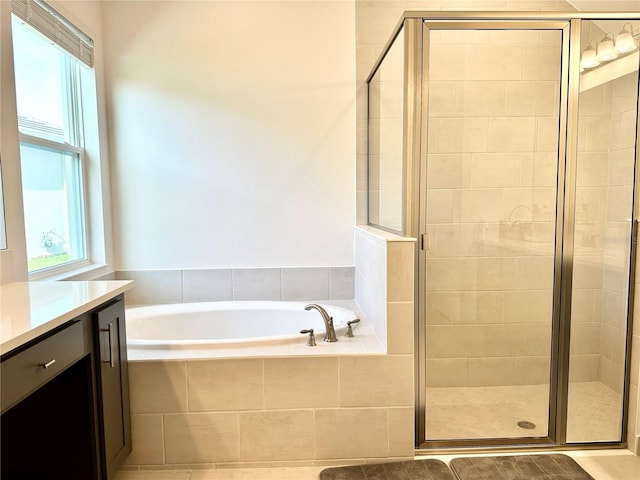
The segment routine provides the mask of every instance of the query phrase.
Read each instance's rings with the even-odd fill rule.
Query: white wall
[[[103,2],[103,22],[107,67],[107,85],[117,270],[191,268],[354,265],[352,227],[355,222],[355,12],[354,2],[195,2]]]

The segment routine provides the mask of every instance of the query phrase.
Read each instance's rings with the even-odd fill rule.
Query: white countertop
[[[0,356],[69,321],[133,287],[133,281],[126,281],[69,281],[47,282],[21,282],[11,283],[0,286]]]

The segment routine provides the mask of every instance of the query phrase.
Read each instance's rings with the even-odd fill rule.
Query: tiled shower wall
[[[556,164],[561,35],[556,31],[485,31],[432,31],[430,35],[429,138],[427,181],[427,230],[432,241],[427,257],[427,337],[428,387],[536,384],[548,382],[552,306]]]
[[[575,254],[573,317],[574,321],[572,353],[572,381],[601,381],[618,393],[622,393],[622,375],[626,337],[626,304],[628,272],[628,239],[630,227],[635,135],[635,106],[637,102],[637,81],[631,74],[581,93],[579,128]]]
[[[444,337],[430,336],[436,364],[428,380],[432,386],[451,381],[453,371],[465,382],[472,381],[496,383],[515,379],[527,382],[546,381],[549,326],[542,323],[540,319],[548,319],[551,306],[550,286],[539,287],[540,279],[549,273],[552,267],[551,256],[517,260],[506,258],[500,264],[501,274],[510,289],[514,284],[507,273],[519,262],[520,271],[539,271],[536,275],[521,274],[520,280],[538,284],[528,298],[522,298],[524,291],[515,292],[508,301],[498,300],[500,311],[496,311],[497,300],[490,295],[479,295],[475,292],[468,298],[455,297],[460,285],[451,285],[434,275],[428,281],[432,288],[443,290],[453,287],[452,291],[440,295],[440,307],[452,314],[451,308],[459,310],[453,316],[465,314],[459,308],[471,310],[477,307],[473,317],[466,316],[465,323],[478,323],[475,345],[463,345],[454,339],[460,338],[450,319],[435,319],[445,331]],[[464,101],[468,107],[475,98],[475,107],[480,113],[489,105],[505,105],[509,94],[515,108],[525,92],[513,90],[506,92],[503,85],[469,82],[465,85],[453,86],[451,82],[443,81],[437,94],[443,99],[435,106],[441,110],[441,117],[436,128],[431,129],[432,135],[443,138],[441,155],[434,159],[434,163],[440,162],[444,172],[449,171],[451,175],[469,175],[471,160],[455,154],[477,141],[484,142],[484,157],[477,155],[475,159],[476,173],[482,173],[482,164],[487,165],[491,157],[503,156],[501,165],[509,168],[485,171],[486,176],[499,175],[507,182],[520,180],[512,177],[519,174],[520,164],[532,163],[534,151],[539,170],[553,168],[547,157],[552,156],[538,147],[553,145],[547,138],[554,130],[546,127],[552,124],[544,105],[525,104],[525,108],[534,109],[533,113],[519,112],[519,116],[530,115],[515,122],[506,119],[500,124],[494,123],[492,147],[487,145],[487,138],[481,139],[483,124],[486,133],[487,119],[472,118],[464,122],[454,114]],[[404,10],[494,10],[498,11],[573,10],[565,1],[527,1],[435,0],[413,1],[391,0],[387,1],[356,1],[357,111],[358,223],[366,223],[367,163],[367,95],[366,78]],[[439,273],[458,283],[465,283],[464,272],[469,265],[463,257],[440,263]],[[553,92],[559,90],[546,79],[534,76],[530,79],[539,82],[530,84],[535,95],[542,95],[547,106],[557,102]],[[457,207],[467,208],[466,217],[483,214],[469,210],[479,200],[472,195],[491,195],[488,191],[479,188],[459,196]],[[483,232],[474,231],[472,223],[460,228],[461,237],[469,246],[476,241],[482,242]],[[505,151],[499,142],[515,138],[526,130],[527,141],[533,142],[532,148],[521,149],[516,145],[508,145]],[[503,327],[481,325],[498,321],[503,318],[510,318],[512,322],[528,324],[525,341],[516,324]],[[469,276],[486,278],[492,272],[486,272],[487,262],[471,260],[477,270]],[[527,365],[528,379],[513,373],[514,357],[522,366]],[[495,341],[492,345],[482,344],[481,338],[493,334],[500,330],[498,337],[506,342]],[[447,236],[446,227],[440,230],[440,243],[444,248],[456,239]],[[547,211],[538,211],[538,220],[553,209],[553,200],[543,201],[539,198],[539,206],[547,205]],[[501,199],[491,204],[501,219],[506,207]],[[515,162],[509,162],[513,151],[532,155],[522,156]],[[452,53],[443,51],[442,65],[446,67]],[[468,358],[461,359],[459,349],[464,350],[463,357],[470,352],[475,356],[470,365]],[[496,345],[501,349],[497,358],[486,358],[495,352],[490,352]],[[536,76],[539,62],[535,61],[524,65],[536,65],[529,73]],[[477,284],[474,288],[479,291],[497,287]],[[490,73],[494,66],[489,58],[485,70]],[[445,196],[454,192],[450,190],[439,198],[447,202]],[[451,101],[451,87],[458,102]],[[455,144],[464,138],[468,145]],[[537,228],[546,228],[540,220]],[[372,184],[377,185],[375,175]],[[430,137],[430,146],[435,145]],[[538,134],[547,136],[538,138]]]
[[[159,304],[216,301],[249,300],[273,300],[296,301],[319,300],[346,300],[354,298],[354,267],[311,267],[303,268],[213,269],[191,270],[117,271],[116,279],[135,280],[135,285],[127,298],[128,305]]]
[[[485,11],[571,11],[576,10],[564,0],[356,0],[356,36],[357,142],[356,146],[357,162],[357,224],[367,224],[367,186],[368,182],[367,169],[367,92],[366,79],[403,12],[412,10]]]
[[[369,211],[368,216],[370,224],[381,226],[398,232],[402,231],[403,167],[403,153],[404,65],[404,37],[399,35],[369,85],[370,94],[369,99],[369,168],[368,172],[369,184]]]
[[[603,275],[603,314],[600,351],[601,359],[599,380],[607,384],[608,378],[615,378],[614,372],[620,372],[623,367],[626,335],[628,276],[628,253],[625,247],[631,226],[632,210],[634,167],[636,128],[637,86],[637,75],[632,74],[615,80],[611,86],[611,139],[609,147],[607,217],[605,232],[604,262],[608,269]],[[622,392],[622,381],[608,385],[617,392]]]
[[[381,1],[363,0],[356,0],[357,112],[357,213],[358,223],[364,224],[367,220],[367,92],[365,80],[399,18],[403,10],[448,10],[519,11],[572,11],[576,9],[564,0],[385,0]],[[640,416],[638,415],[640,348],[640,321],[636,320],[634,324],[632,347],[630,402],[628,437],[630,448],[640,454]],[[599,345],[593,343],[587,334],[584,340],[586,350],[582,356],[585,362],[579,362],[574,356],[574,373],[588,373],[592,378],[594,370],[587,366],[580,368],[580,363],[587,364],[599,357]],[[635,319],[640,318],[640,274],[637,274],[636,288]],[[611,8],[611,1],[604,0],[600,2],[592,2],[588,7],[593,10],[606,10]],[[597,312],[600,306],[594,304],[589,312]],[[592,327],[599,332],[599,323]]]

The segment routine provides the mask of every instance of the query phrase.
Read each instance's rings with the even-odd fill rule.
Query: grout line
[[[312,461],[316,460],[317,458],[317,439],[318,435],[317,430],[317,419],[316,414],[317,408],[313,408],[312,410],[313,422],[313,444]]]
[[[164,414],[160,414],[161,426],[161,433],[162,455],[162,463],[164,466],[167,462],[166,457],[166,444],[165,425],[165,421]]]
[[[241,435],[240,416],[241,412],[239,411],[235,411],[236,418],[237,438],[237,446],[236,444],[238,462],[242,462],[241,455]],[[217,465],[216,468],[217,470]]]
[[[236,301],[235,282],[235,269],[232,268],[231,271],[231,299],[232,301]]]
[[[261,359],[262,371],[262,411],[266,411],[266,367],[265,363],[266,363],[264,358]]]
[[[184,270],[180,270],[180,295],[180,303],[184,303]]]
[[[184,362],[185,388],[185,392],[186,406],[187,412],[191,412],[191,409],[189,393],[189,384],[190,382],[188,370],[188,362],[186,359]]]

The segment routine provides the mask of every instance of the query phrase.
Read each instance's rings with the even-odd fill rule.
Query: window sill
[[[29,281],[53,281],[76,280],[90,280],[102,275],[104,275],[114,272],[109,270],[107,264],[102,264],[86,263],[84,262],[79,265],[71,266],[63,271],[56,269],[55,271],[47,272],[46,271],[36,272],[29,274]]]

